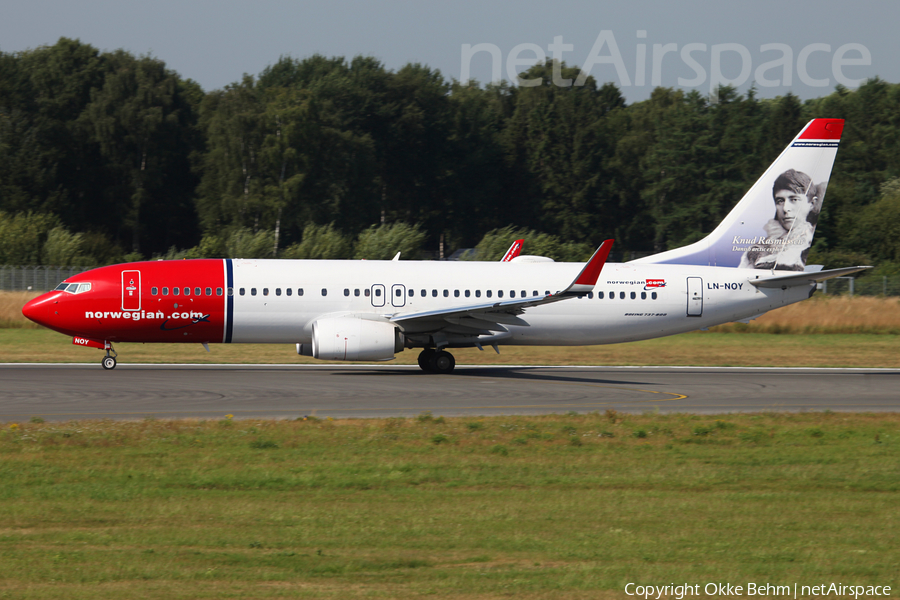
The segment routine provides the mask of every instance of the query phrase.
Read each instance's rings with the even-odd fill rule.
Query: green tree
[[[48,232],[42,251],[42,262],[49,265],[62,266],[90,266],[96,264],[94,258],[85,254],[85,245],[84,234],[80,233],[73,234],[62,227],[55,227]]]
[[[0,212],[0,264],[17,265],[35,265],[42,264],[44,258],[42,251],[51,232],[60,227],[59,218],[53,215],[31,212],[12,214]]]
[[[560,262],[582,262],[588,260],[595,249],[587,244],[561,240],[559,237],[527,229],[508,226],[503,228],[493,230],[487,233],[477,245],[473,254],[464,258],[468,260],[493,261],[499,261],[513,242],[518,239],[523,239],[523,254],[527,255],[544,256]]]
[[[352,240],[344,235],[331,224],[322,226],[311,224],[304,227],[302,241],[287,248],[282,254],[282,258],[299,259],[346,259],[352,257]]]
[[[123,223],[131,232],[130,244],[134,252],[140,252],[144,241],[151,249],[195,239],[196,223],[191,198],[191,184],[195,183],[190,170],[189,156],[193,149],[191,131],[195,118],[191,101],[195,84],[182,82],[176,74],[166,69],[162,61],[146,56],[136,59],[123,51],[117,51],[108,56],[111,67],[101,88],[92,90],[91,100],[82,119],[89,126],[115,181],[109,191],[115,200]],[[176,181],[185,185],[171,186]]]
[[[372,226],[360,233],[355,247],[354,258],[358,259],[379,260],[391,260],[399,251],[403,259],[417,259],[426,236],[425,232],[421,231],[418,226],[400,222],[388,225]]]
[[[270,230],[262,230],[255,232],[247,228],[237,228],[229,233],[224,242],[226,256],[230,258],[271,258],[271,254],[274,241],[274,232]]]

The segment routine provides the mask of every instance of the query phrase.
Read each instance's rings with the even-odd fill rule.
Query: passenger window
[[[545,296],[549,296],[550,295],[550,291],[548,290],[545,291]]]
[[[625,292],[623,291],[619,293],[620,300],[621,299],[625,299]]]
[[[302,296],[304,295],[304,291],[303,288],[298,288],[298,296]]]
[[[275,295],[277,296],[281,296],[281,292],[282,292],[281,288],[276,288],[275,291]]]
[[[354,289],[354,295],[355,297],[359,297],[360,295],[360,291],[357,287],[357,289]]]
[[[454,297],[460,297],[460,291],[458,290],[454,290]]]
[[[201,288],[198,287],[194,289],[194,295],[198,295],[197,296],[201,295]]]
[[[437,289],[433,289],[432,292],[432,297],[437,297],[438,295],[438,293]]]
[[[251,296],[256,296],[257,292],[257,289],[255,288],[251,288]]]
[[[189,287],[185,287],[184,290],[184,294],[185,296],[189,296],[191,292],[190,288]]]
[[[491,296],[492,298],[492,290],[487,290],[486,293],[486,297],[490,298]]]
[[[263,288],[263,296],[268,296],[269,292],[269,289],[267,288]]]
[[[515,298],[515,292],[516,291],[512,290],[510,292],[510,298]]]
[[[594,295],[593,291],[588,293],[588,298],[591,299],[593,299]]]
[[[423,289],[421,290],[420,291],[420,296],[423,297],[427,297],[427,290]]]
[[[345,288],[343,292],[345,297],[349,297],[350,293],[350,292],[349,288]]]
[[[173,295],[177,296],[178,295],[180,294],[180,288],[176,287],[175,286],[172,290]]]
[[[502,290],[498,290],[498,298],[502,298],[503,296],[503,292]]]
[[[244,296],[245,294],[245,288],[240,288],[239,290],[239,294],[240,296]]]
[[[636,299],[636,294],[635,292],[631,292],[630,294],[630,298],[632,299]]]
[[[656,300],[657,298],[657,292],[652,292],[651,295],[651,299]]]
[[[399,288],[395,290],[395,297],[401,297],[402,293],[402,289]]]
[[[286,288],[285,292],[287,296],[292,296],[292,288]]]
[[[327,289],[322,287],[321,294],[323,297],[327,296]]]
[[[222,296],[223,294],[223,288],[217,286],[216,291],[216,295],[218,296]],[[227,291],[228,292],[228,296],[233,296],[234,292],[233,287],[229,287]]]
[[[535,296],[535,297],[539,295],[537,290],[534,290],[533,292],[533,296]]]
[[[169,288],[167,287],[163,287],[162,290],[162,295],[165,296],[169,295]]]
[[[599,291],[597,295],[598,299],[604,299],[604,293],[603,291]]]
[[[475,292],[475,296],[476,298],[481,297],[481,292],[480,290],[476,290]]]
[[[376,298],[380,298],[381,296],[381,290],[380,288],[376,288],[375,290],[375,294]]]
[[[443,297],[449,297],[449,290],[445,289],[443,291]]]
[[[466,298],[470,297],[470,290],[465,290],[464,294]]]
[[[609,292],[609,298],[611,299],[615,299],[615,292]]]
[[[212,288],[208,287],[206,288],[205,289],[205,295],[207,296],[211,296],[212,294]]]
[[[641,292],[641,299],[643,300],[647,298],[647,296],[646,292]]]
[[[367,287],[364,292],[365,297],[370,297],[370,291]]]
[[[158,295],[158,288],[156,287],[152,287],[151,290],[151,295],[155,296]]]
[[[520,297],[525,298],[526,296],[527,295],[525,290],[521,290]]]

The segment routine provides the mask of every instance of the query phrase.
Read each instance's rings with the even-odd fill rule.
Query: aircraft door
[[[406,293],[406,289],[404,285],[398,284],[392,285],[391,296],[391,300],[392,306],[397,307],[401,307],[405,306]]]
[[[698,317],[702,316],[703,301],[702,288],[702,278],[696,277],[687,277],[687,316],[692,317]]]
[[[385,286],[381,284],[374,284],[371,288],[371,292],[370,296],[373,307],[383,307],[385,304]]]
[[[140,271],[136,270],[123,270],[121,274],[122,292],[122,310],[127,311],[139,311],[141,308],[140,285]]]

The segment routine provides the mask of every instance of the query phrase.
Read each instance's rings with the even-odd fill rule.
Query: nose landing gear
[[[422,370],[429,373],[442,374],[449,374],[455,369],[455,359],[452,354],[446,351],[426,348],[419,354],[418,363]]]
[[[101,364],[104,369],[109,370],[116,368],[117,360],[116,362],[117,352],[113,348],[111,343],[107,342],[106,347],[106,356],[102,359]]]

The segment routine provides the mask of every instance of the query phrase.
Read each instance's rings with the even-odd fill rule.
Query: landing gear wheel
[[[111,356],[107,356],[103,358],[101,365],[104,369],[109,370],[114,369],[116,365],[116,361],[115,357]]]
[[[435,353],[435,349],[426,348],[421,351],[418,357],[418,364],[423,371],[428,372],[433,372],[430,364],[433,357]]]
[[[455,358],[448,352],[442,350],[434,353],[430,361],[431,372],[439,374],[449,374],[455,369]]]

